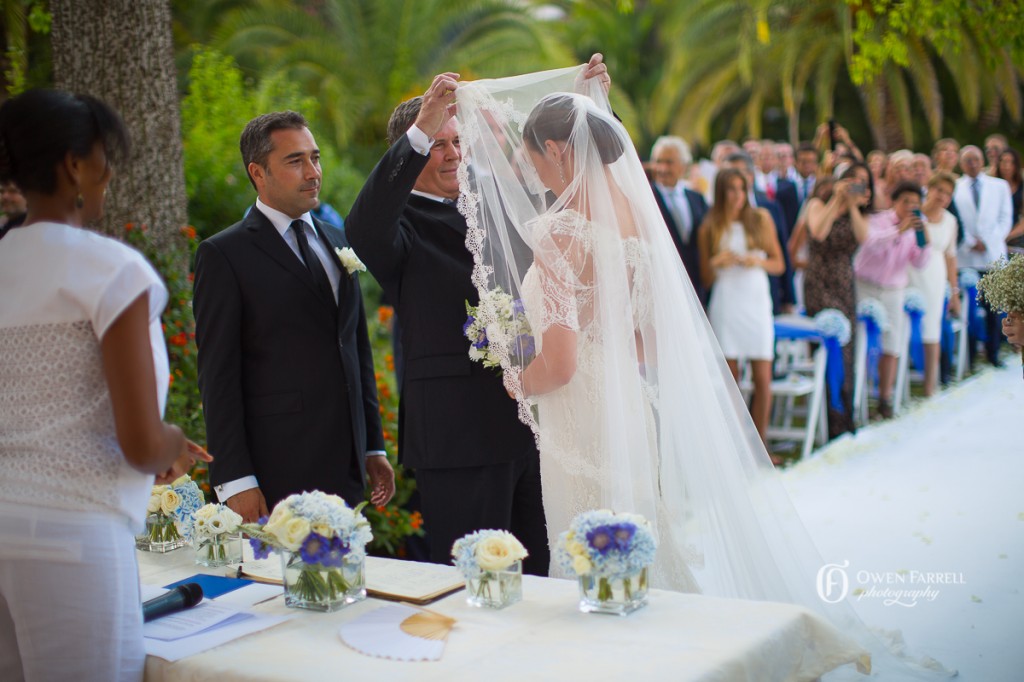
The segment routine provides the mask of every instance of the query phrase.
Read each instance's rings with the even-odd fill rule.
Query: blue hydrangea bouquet
[[[648,589],[648,568],[653,563],[656,550],[656,541],[647,521],[641,515],[614,512],[607,510],[596,510],[582,513],[573,520],[568,531],[561,533],[555,552],[555,558],[564,573],[578,576],[581,596],[580,609],[586,612],[608,613],[625,615],[646,605]]]
[[[522,560],[528,556],[526,549],[512,533],[502,530],[481,530],[462,537],[453,544],[452,551],[453,563],[461,571],[467,582],[468,603],[473,606],[499,609],[520,601],[522,593]]]
[[[194,513],[204,504],[204,496],[196,483],[186,474],[173,481],[170,485],[157,485],[153,486],[147,508],[146,532],[136,537],[136,547],[144,551],[165,552],[183,547],[190,539]]]
[[[276,505],[269,518],[263,518],[256,524],[243,524],[240,528],[249,537],[256,559],[266,558],[272,550],[281,554],[286,606],[324,611],[333,611],[365,598],[365,547],[373,538],[369,522],[360,514],[365,502],[352,509],[339,496],[313,491],[289,496]]]

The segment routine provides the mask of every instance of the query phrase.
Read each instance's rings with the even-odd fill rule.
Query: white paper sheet
[[[208,599],[196,606],[143,624],[143,637],[168,641],[190,636],[209,629],[238,614],[239,609],[228,604],[221,604]]]
[[[171,641],[165,641],[148,638],[144,639],[146,653],[173,662],[210,649],[252,633],[266,629],[291,619],[291,616],[270,616],[245,613],[241,613],[242,618],[236,621],[226,622],[221,625],[195,635]]]

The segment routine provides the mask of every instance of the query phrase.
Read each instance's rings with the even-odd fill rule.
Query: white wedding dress
[[[652,471],[659,471],[657,432],[652,401],[656,399],[656,389],[645,381],[643,363],[638,357],[634,373],[610,376],[602,359],[602,344],[610,334],[620,335],[616,345],[625,346],[634,342],[643,327],[649,324],[651,275],[648,247],[635,235],[623,239],[614,228],[594,223],[573,209],[539,217],[534,228],[544,233],[543,238],[556,237],[577,245],[572,264],[568,258],[560,264],[575,269],[572,278],[577,284],[570,292],[563,287],[563,277],[549,275],[547,269],[531,265],[523,280],[523,300],[540,351],[540,340],[544,331],[556,324],[577,332],[577,369],[569,383],[552,392],[533,399],[538,422],[545,424],[539,442],[544,506],[550,546],[555,548],[560,531],[568,528],[573,518],[584,511],[614,507],[611,491],[615,490],[614,437],[606,430],[607,395],[633,395],[633,399],[622,401],[635,413],[624,415],[624,422],[643,426],[643,432],[634,434],[630,446]],[[611,301],[611,308],[632,311],[633,324],[606,328],[595,319],[594,249],[620,251],[630,278],[629,286],[618,291],[631,300]],[[700,591],[687,565],[682,547],[676,547],[670,533],[663,533],[651,578],[654,586],[686,592]],[[661,499],[662,492],[655,489],[656,528],[668,528],[673,524]],[[649,495],[652,491],[637,479],[636,495]],[[551,576],[564,578],[557,561],[551,560]]]
[[[466,244],[474,259],[473,284],[482,297],[498,290],[520,300],[533,334],[536,354],[544,354],[543,334],[556,326],[576,332],[575,369],[567,383],[547,394],[525,395],[520,377],[536,356],[518,337],[495,330],[488,349],[500,362],[506,388],[518,402],[519,416],[534,432],[540,452],[544,504],[551,546],[579,512],[603,508],[645,516],[658,540],[651,586],[723,597],[788,602],[802,605],[826,617],[869,649],[883,680],[943,678],[894,658],[859,622],[848,602],[827,603],[817,596],[816,575],[824,565],[765,450],[673,244],[631,139],[611,113],[605,92],[576,68],[463,84],[455,91],[462,151],[459,209],[467,221]],[[538,371],[564,361],[553,355]]]

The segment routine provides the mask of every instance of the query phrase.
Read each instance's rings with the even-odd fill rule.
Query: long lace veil
[[[568,488],[591,487],[593,506],[642,514],[653,523],[660,542],[653,586],[698,590],[708,595],[800,603],[869,641],[848,603],[828,604],[817,595],[816,580],[823,563],[800,520],[762,444],[680,260],[628,134],[612,114],[606,95],[596,79],[582,80],[583,66],[554,71],[460,84],[456,97],[461,150],[459,209],[468,222],[467,245],[476,260],[472,279],[479,293],[477,354],[485,350],[503,372],[506,386],[519,403],[519,416],[535,433],[541,453],[546,510],[552,536],[565,529],[574,508]],[[569,384],[540,395],[524,395],[520,373],[544,351],[545,331],[557,326],[575,333],[577,353]],[[538,159],[548,139],[554,139],[558,164]],[[886,657],[871,645],[873,658]]]

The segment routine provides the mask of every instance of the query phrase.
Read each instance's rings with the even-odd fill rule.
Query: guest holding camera
[[[914,182],[902,181],[894,187],[891,194],[893,208],[873,215],[869,220],[868,235],[854,259],[854,267],[858,300],[865,298],[878,299],[885,308],[889,324],[882,336],[883,354],[879,361],[878,413],[884,420],[892,417],[892,395],[898,358],[905,350],[906,340],[904,334],[906,315],[903,309],[904,292],[908,284],[910,267],[924,267],[929,259],[928,236],[920,212],[922,191]]]
[[[867,218],[874,192],[871,172],[865,164],[856,162],[828,189],[810,199],[806,209],[809,240],[808,257],[805,270],[804,299],[806,313],[812,316],[827,308],[838,309],[854,324],[856,317],[853,259],[856,250],[867,237],[869,228]],[[841,412],[829,406],[828,421],[830,438],[853,430],[852,407],[854,343],[850,342],[843,350],[845,377],[841,392],[844,408]]]

